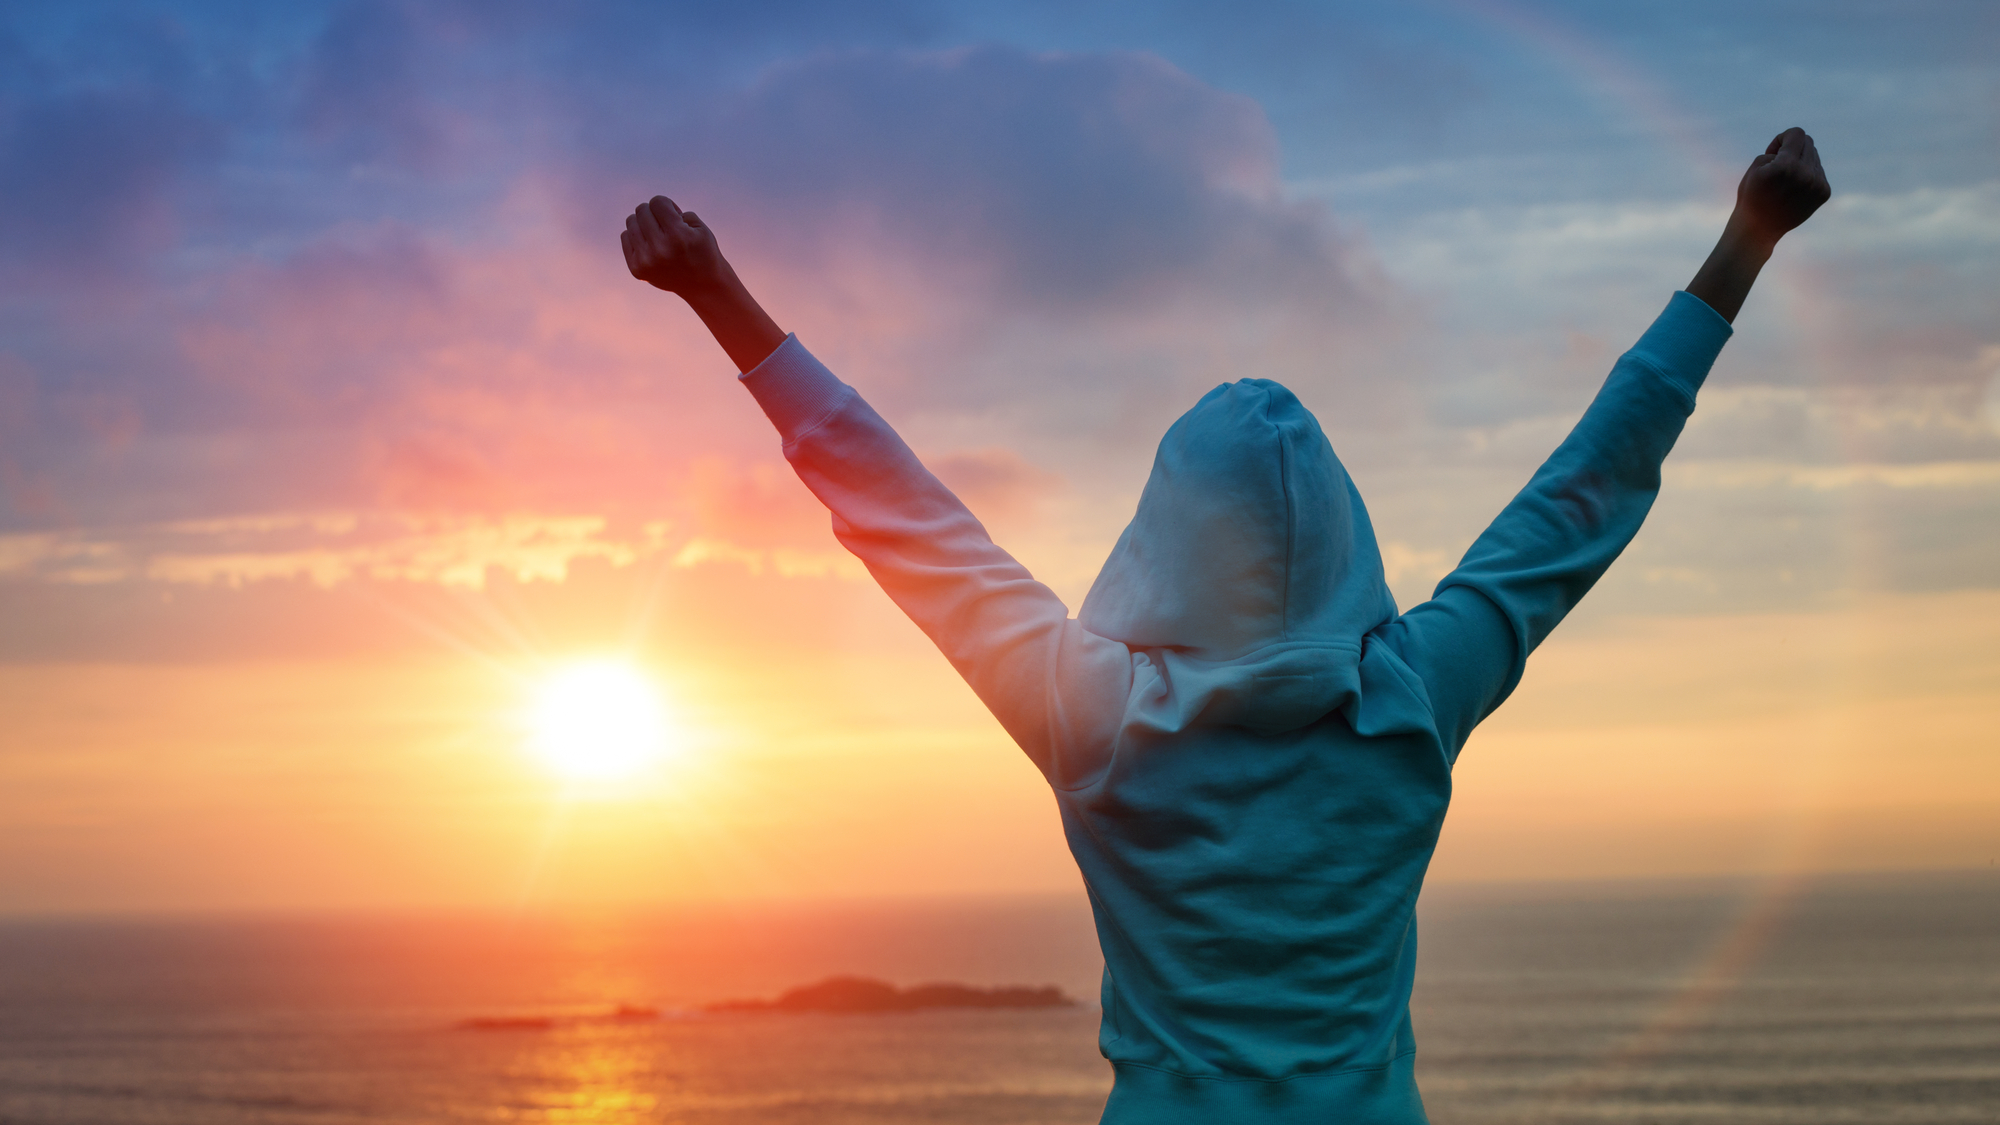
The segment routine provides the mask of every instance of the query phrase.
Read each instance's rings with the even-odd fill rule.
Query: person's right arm
[[[1714,251],[1683,294],[1678,292],[1644,337],[1620,359],[1583,418],[1517,497],[1502,511],[1428,600],[1385,628],[1384,635],[1424,681],[1446,747],[1454,756],[1473,727],[1501,703],[1519,680],[1527,657],[1597,580],[1636,534],[1658,492],[1661,465],[1693,408],[1696,394],[1731,329],[1730,325],[1779,238],[1809,217],[1831,194],[1811,138],[1795,127],[1778,136],[1752,164],[1739,184],[1737,205]]]
[[[707,225],[661,196],[636,209],[621,240],[632,275],[684,298],[743,373],[742,380],[780,433],[785,455],[809,489],[830,509],[837,539],[863,562],[887,594],[932,639],[1013,738],[1056,786],[1080,785],[1102,767],[1133,682],[1132,656],[1125,646],[1083,630],[1057,596],[991,540],[982,524],[922,463],[885,420],[765,314],[719,251]]]

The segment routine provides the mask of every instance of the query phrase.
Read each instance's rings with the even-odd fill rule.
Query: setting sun
[[[649,677],[629,664],[609,659],[572,665],[553,674],[539,688],[531,715],[532,749],[558,775],[575,780],[608,780],[630,776],[663,757],[670,749],[670,726],[659,692]]]

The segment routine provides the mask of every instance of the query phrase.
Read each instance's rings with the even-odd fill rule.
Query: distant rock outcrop
[[[940,1008],[1030,1009],[1074,1006],[1075,1002],[1054,986],[981,988],[955,983],[932,983],[901,989],[882,981],[858,977],[837,977],[786,991],[777,1000],[729,1000],[706,1005],[704,1010],[715,1013],[816,1012],[893,1012]]]
[[[459,1021],[455,1026],[461,1030],[486,1031],[544,1031],[553,1029],[557,1023],[552,1017],[538,1016],[492,1016],[488,1017],[472,1017]]]
[[[573,1014],[564,1016],[530,1015],[483,1016],[464,1019],[453,1025],[460,1030],[483,1031],[548,1031],[560,1026],[613,1022],[619,1023],[652,1021],[660,1018],[660,1010],[656,1007],[621,1004],[610,1010],[600,1013]]]

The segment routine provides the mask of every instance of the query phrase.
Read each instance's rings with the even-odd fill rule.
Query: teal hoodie
[[[1636,534],[1659,488],[1659,470],[1731,328],[1700,300],[1681,292],[1623,358],[1573,431],[1424,603],[1398,615],[1362,499],[1311,413],[1279,383],[1249,378],[1211,390],[1166,432],[1139,505],[1076,616],[1003,550],[867,404],[791,338],[743,379],[782,435],[787,459],[832,513],[835,534],[942,651],[1049,780],[1094,910],[1104,961],[1100,1046],[1116,1075],[1103,1120],[1116,1123],[1423,1122],[1408,1009],[1416,958],[1415,905],[1450,797],[1452,764],[1471,729],[1512,691],[1527,657]]]

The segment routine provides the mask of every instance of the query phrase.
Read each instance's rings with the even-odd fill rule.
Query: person
[[[803,483],[831,510],[834,533],[937,646],[1047,778],[1088,893],[1104,958],[1100,1046],[1116,1075],[1102,1120],[1115,1123],[1424,1122],[1408,1008],[1416,957],[1415,903],[1451,796],[1452,766],[1470,731],[1510,694],[1527,658],[1636,534],[1658,491],[1661,467],[1756,277],[1778,241],[1831,195],[1812,138],[1796,127],[1777,136],[1741,178],[1734,210],[1711,256],[1613,369],[1581,421],[1422,605],[1397,613],[1362,500],[1311,413],[1280,383],[1251,377],[1212,389],[1166,431],[1139,504],[1076,615],[1001,548],[856,391],[836,378],[753,300],[699,217],[658,195],[632,212],[621,240],[632,275],[685,299],[733,360]]]

